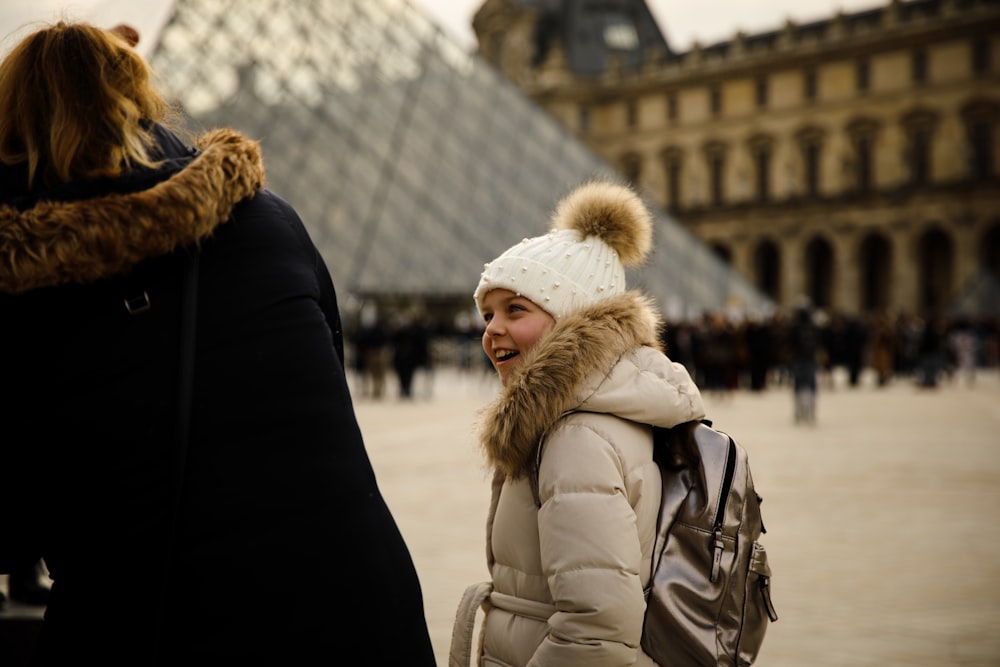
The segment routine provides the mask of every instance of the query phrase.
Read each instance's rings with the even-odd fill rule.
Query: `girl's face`
[[[522,355],[531,349],[543,334],[556,323],[553,317],[533,302],[506,289],[498,288],[487,293],[483,300],[482,315],[486,324],[482,340],[484,350],[499,374],[502,383],[506,384],[514,370],[521,363]]]

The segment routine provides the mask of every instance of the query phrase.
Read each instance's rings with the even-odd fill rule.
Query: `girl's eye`
[[[484,313],[482,317],[485,322],[490,322],[493,316],[492,313]]]

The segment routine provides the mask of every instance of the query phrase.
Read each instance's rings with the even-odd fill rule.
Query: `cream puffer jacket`
[[[575,667],[655,664],[639,647],[645,605],[643,589],[649,580],[656,519],[661,495],[659,470],[652,458],[652,425],[669,427],[705,416],[701,395],[684,367],[663,355],[658,336],[659,318],[647,299],[632,291],[561,319],[526,357],[523,366],[481,416],[479,435],[484,452],[496,474],[487,525],[487,559],[493,582],[468,590],[456,620],[451,665],[468,665],[475,610],[481,594],[486,615],[478,644],[478,665],[501,666]]]

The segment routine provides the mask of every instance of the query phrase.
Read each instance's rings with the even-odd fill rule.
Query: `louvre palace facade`
[[[482,56],[572,132],[777,304],[788,308],[805,298],[820,308],[847,313],[1000,313],[1000,149],[1000,3],[995,0],[894,0],[870,10],[839,14],[811,23],[789,23],[760,34],[737,33],[725,42],[694,46],[686,52],[672,51],[643,0],[584,2],[486,0],[472,21]]]

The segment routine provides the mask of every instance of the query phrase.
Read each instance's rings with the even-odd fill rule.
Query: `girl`
[[[660,494],[660,474],[653,459],[652,426],[671,427],[705,416],[701,396],[685,368],[667,358],[660,347],[660,318],[649,300],[637,291],[626,291],[624,266],[641,264],[651,249],[652,218],[636,194],[624,186],[594,181],[575,190],[558,205],[549,234],[520,242],[485,267],[473,297],[486,324],[482,343],[503,384],[499,397],[483,411],[479,432],[480,443],[495,477],[487,526],[487,556],[492,582],[469,588],[460,608],[452,644],[452,660],[467,665],[476,608],[481,602],[486,614],[478,649],[479,664],[497,666],[610,665],[654,664],[639,648]]]

